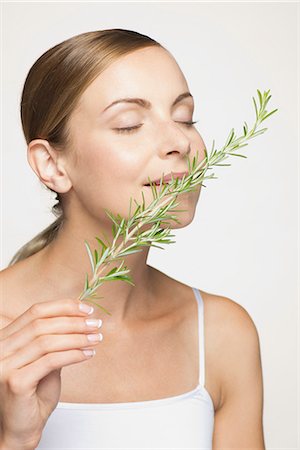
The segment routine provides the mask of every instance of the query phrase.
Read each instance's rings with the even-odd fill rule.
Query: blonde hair
[[[68,127],[68,121],[79,100],[80,96],[94,79],[106,69],[109,65],[120,57],[135,50],[155,45],[164,48],[161,44],[147,36],[131,30],[121,29],[108,29],[88,32],[76,35],[52,47],[39,57],[30,69],[26,78],[23,88],[20,107],[22,126],[27,145],[34,139],[44,139],[59,151],[66,150],[70,144],[70,137]],[[55,237],[63,221],[63,210],[59,194],[56,192],[58,202],[52,208],[52,213],[58,218],[17,251],[9,263],[9,266],[38,252],[50,243]],[[50,191],[54,191],[46,186]]]

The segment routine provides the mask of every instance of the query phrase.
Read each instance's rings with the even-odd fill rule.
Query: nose
[[[159,147],[159,151],[161,158],[165,158],[172,154],[179,154],[183,158],[191,152],[191,139],[187,135],[182,128],[184,125],[174,123],[170,124],[165,123],[162,127],[161,138],[158,142]]]

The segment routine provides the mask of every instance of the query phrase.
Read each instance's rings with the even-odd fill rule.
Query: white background
[[[174,231],[176,244],[166,245],[164,250],[152,248],[149,254],[148,264],[187,284],[209,292],[229,297],[240,304],[249,312],[259,332],[264,376],[264,430],[267,449],[300,449],[297,423],[299,419],[297,375],[297,332],[298,328],[297,279],[297,130],[299,66],[297,62],[297,33],[299,29],[299,4],[291,2],[248,3],[138,2],[103,3],[99,2],[18,2],[2,3],[2,80],[3,84],[2,123],[2,269],[6,266],[18,248],[56,219],[51,213],[52,195],[44,189],[27,162],[25,140],[22,133],[19,111],[20,94],[28,71],[37,58],[52,46],[76,34],[106,28],[123,28],[138,31],[157,40],[172,53],[183,70],[196,103],[194,119],[199,120],[197,127],[210,151],[213,138],[219,149],[233,127],[240,136],[244,120],[252,126],[255,117],[252,96],[257,98],[256,89],[272,91],[268,110],[280,109],[262,124],[269,128],[266,133],[252,140],[239,152],[248,155],[247,159],[233,157],[227,160],[231,167],[217,167],[213,170],[218,180],[207,180],[201,194],[194,220],[188,227]]]

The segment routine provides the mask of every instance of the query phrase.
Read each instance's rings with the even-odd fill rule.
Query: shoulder
[[[228,339],[237,337],[236,333],[238,333],[241,338],[248,339],[256,339],[258,335],[257,329],[253,319],[249,313],[241,304],[234,300],[225,296],[209,293],[199,289],[201,295],[203,300],[204,308],[204,313],[207,318],[213,319],[213,324],[218,328],[220,332],[224,333],[223,337],[227,337]]]
[[[220,331],[224,333],[223,337],[230,339],[237,337],[236,333],[238,333],[241,338],[248,339],[256,339],[258,335],[256,326],[250,314],[241,304],[234,300],[225,296],[214,294],[199,290],[202,297],[206,316],[213,318],[216,325]]]
[[[210,338],[207,346],[214,347],[208,358],[212,360],[212,374],[218,373],[219,401],[215,412],[214,429],[214,445],[219,448],[246,448],[264,449],[263,422],[263,380],[258,331],[254,322],[248,311],[237,302],[227,297],[209,294],[201,291],[204,303],[204,308],[206,313]]]
[[[26,270],[26,265],[22,260],[21,262],[5,268],[0,271],[1,300],[0,305],[0,315],[9,318],[12,320],[22,313],[31,306],[30,301],[32,297],[32,293],[28,291],[26,281],[31,279]]]
[[[0,272],[0,280],[1,292],[0,313],[0,329],[1,329],[8,325],[13,319],[12,317],[12,313],[9,313],[8,299],[7,290],[7,275],[10,269],[6,268],[7,269],[2,269]]]
[[[243,389],[243,383],[251,382],[248,377],[252,377],[253,384],[261,377],[260,345],[258,331],[253,319],[249,313],[243,306],[233,299],[223,296],[200,291],[204,305],[206,332],[207,337],[206,342],[209,349],[209,356],[218,374],[218,381],[220,388],[220,398],[219,407],[221,407],[227,398],[233,395],[239,389]]]
[[[8,313],[7,300],[8,302],[7,293],[7,276],[6,276],[9,270],[9,269],[5,268],[7,269],[2,269],[0,272],[0,280],[1,292],[0,313],[0,329],[1,329],[7,326],[12,320],[11,314]]]

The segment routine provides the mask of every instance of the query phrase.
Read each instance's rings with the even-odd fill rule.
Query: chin
[[[170,227],[172,229],[178,229],[183,228],[187,226],[193,221],[195,214],[195,210],[191,208],[187,211],[181,212],[176,214],[176,212],[172,214],[174,214],[180,223],[178,223],[173,220],[169,220],[167,224],[161,224],[161,228],[166,228]]]

